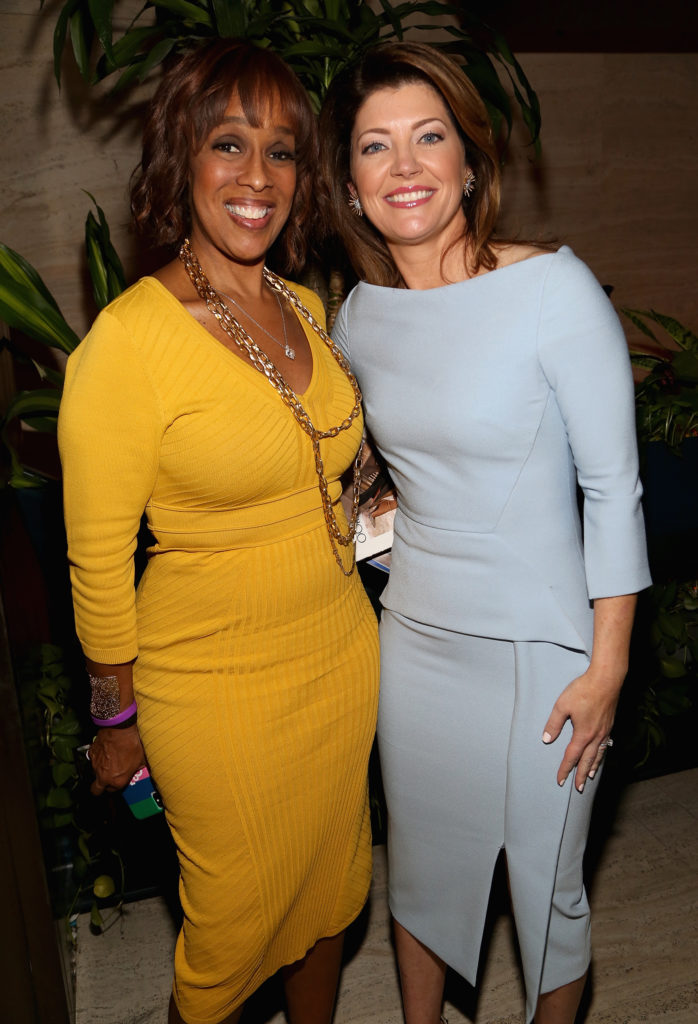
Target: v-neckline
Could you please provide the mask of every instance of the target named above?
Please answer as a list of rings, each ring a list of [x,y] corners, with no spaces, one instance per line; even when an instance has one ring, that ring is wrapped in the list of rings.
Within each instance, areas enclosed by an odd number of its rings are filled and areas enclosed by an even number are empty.
[[[147,283],[153,282],[158,290],[165,293],[173,305],[177,307],[190,324],[214,346],[237,364],[251,372],[261,385],[266,381],[268,386],[270,382],[264,373],[259,371],[253,364],[230,348],[212,334],[183,304],[159,279],[151,275],[147,275],[140,280]],[[311,373],[308,383],[303,391],[293,391],[299,399],[304,399],[313,391],[316,384],[319,366],[319,362],[315,339],[315,331],[311,328],[306,330],[306,322],[298,313],[296,309],[292,306],[294,315],[297,319],[309,344],[311,357]],[[283,378],[283,369],[275,362],[273,363]]]

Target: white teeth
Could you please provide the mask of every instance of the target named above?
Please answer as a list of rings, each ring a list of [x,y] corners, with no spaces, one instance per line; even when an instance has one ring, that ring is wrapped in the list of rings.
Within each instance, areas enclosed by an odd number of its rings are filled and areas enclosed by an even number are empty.
[[[225,203],[225,208],[234,215],[250,220],[254,220],[261,219],[269,213],[269,208],[254,206],[249,207],[230,203]]]
[[[409,202],[424,199],[430,197],[433,193],[433,189],[428,189],[424,190],[417,190],[407,193],[401,193],[394,195],[386,196],[387,201],[393,203],[398,203]]]

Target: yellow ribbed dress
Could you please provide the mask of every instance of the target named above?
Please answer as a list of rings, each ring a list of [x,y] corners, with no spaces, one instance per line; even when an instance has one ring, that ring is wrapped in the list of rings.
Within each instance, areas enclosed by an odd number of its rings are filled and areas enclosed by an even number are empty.
[[[367,894],[372,869],[366,776],[377,706],[377,639],[375,619],[356,573],[347,580],[334,560],[323,516],[310,441],[264,376],[214,339],[155,278],[143,278],[108,306],[69,361],[59,431],[77,631],[87,657],[107,664],[136,659],[134,673],[140,732],[179,852],[184,923],[176,946],[174,995],[187,1024],[217,1024],[281,966],[298,960],[320,938],[338,933],[358,914]],[[340,423],[353,405],[347,378],[317,335],[303,322],[312,350],[315,369],[302,401],[318,429]],[[321,446],[333,499],[339,498],[339,477],[355,456],[362,428],[361,421]],[[132,558],[143,508],[156,541],[136,595]],[[317,295],[296,287],[305,305],[321,322],[324,315]]]

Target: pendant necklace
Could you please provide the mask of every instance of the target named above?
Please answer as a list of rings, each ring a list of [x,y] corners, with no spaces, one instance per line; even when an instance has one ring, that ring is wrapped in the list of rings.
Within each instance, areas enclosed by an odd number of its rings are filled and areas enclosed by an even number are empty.
[[[348,571],[344,566],[339,547],[353,546],[357,528],[361,480],[362,442],[355,458],[353,468],[352,509],[348,533],[343,533],[339,525],[330,493],[319,441],[336,437],[343,431],[349,429],[361,412],[362,395],[355,377],[341,351],[299,298],[280,277],[263,267],[264,283],[295,309],[321,339],[345,374],[353,392],[354,402],[352,409],[342,422],[325,430],[317,429],[293,389],[289,386],[276,366],[232,314],[221,296],[229,297],[213,288],[191,247],[189,240],[185,239],[179,251],[179,257],[195,289],[223,330],[248,357],[252,366],[265,376],[311,441],[323,513],[334,557],[344,576],[351,576],[355,567],[355,552]]]
[[[281,299],[277,291],[273,291],[274,297],[276,298],[281,316],[283,332],[284,342],[281,342],[249,313],[236,299],[219,289],[218,292],[240,309],[248,318],[253,323],[280,347],[284,349],[285,356],[290,360],[294,360],[296,356],[295,350],[289,345],[287,331],[285,316]]]

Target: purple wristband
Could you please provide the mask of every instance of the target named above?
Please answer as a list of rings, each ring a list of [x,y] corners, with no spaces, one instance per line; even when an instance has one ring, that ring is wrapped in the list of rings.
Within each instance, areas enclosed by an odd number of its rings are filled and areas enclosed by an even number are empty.
[[[113,727],[125,722],[130,718],[135,716],[137,712],[137,704],[135,700],[129,706],[118,714],[108,719],[101,719],[91,716],[93,724],[98,727]]]

